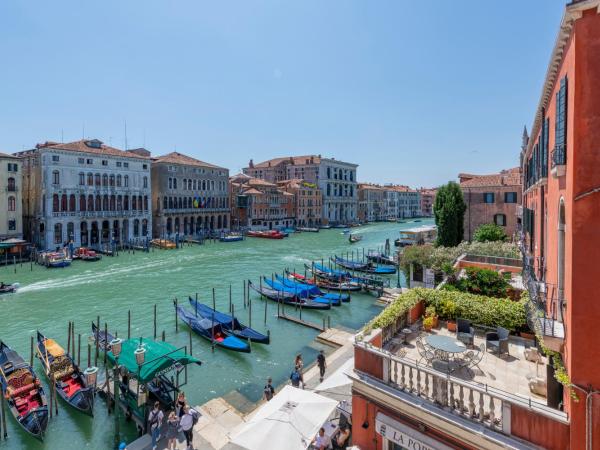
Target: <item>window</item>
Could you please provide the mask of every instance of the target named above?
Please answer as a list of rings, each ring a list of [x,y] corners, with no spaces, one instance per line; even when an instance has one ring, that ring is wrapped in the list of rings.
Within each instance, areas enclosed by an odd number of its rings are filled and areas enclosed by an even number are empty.
[[[74,194],[71,194],[69,197],[69,211],[71,212],[75,212],[76,210],[76,198]]]
[[[54,194],[53,197],[53,206],[52,208],[53,212],[58,212],[60,211],[59,198],[58,194]]]
[[[9,172],[17,172],[18,170],[18,164],[14,163],[8,163],[7,168]]]
[[[147,164],[143,164],[142,168],[143,166],[143,170],[147,170],[147,166],[148,168]]]
[[[59,156],[57,155],[52,155],[52,162],[59,162]]]
[[[107,174],[103,174],[102,177],[102,185],[104,186],[108,186],[108,176]]]
[[[16,220],[14,219],[12,219],[8,221],[8,230],[11,231],[15,231],[16,229]]]
[[[16,183],[15,178],[11,177],[9,177],[7,181],[7,190],[10,192],[15,192],[16,190]]]
[[[80,164],[84,164],[85,162],[85,158],[78,158],[78,163]]]
[[[177,189],[177,179],[175,178],[173,178],[173,189]]]
[[[505,192],[505,194],[504,199],[505,203],[516,203],[517,201],[517,193],[515,192]]]
[[[495,199],[495,197],[494,193],[484,193],[483,196],[484,203],[494,203]]]
[[[143,188],[148,188],[148,177],[146,176],[144,176],[143,181]]]
[[[171,189],[172,189],[173,185],[173,180],[174,179],[170,178],[168,180],[168,188]]]
[[[57,244],[61,244],[62,242],[62,225],[61,223],[57,223],[54,227],[54,243]]]
[[[119,173],[119,175],[117,175],[116,180],[116,185],[117,187],[121,187],[122,185],[122,177]]]
[[[53,171],[52,176],[54,186],[60,184],[60,176],[59,171]]]
[[[64,212],[68,211],[68,199],[66,194],[63,194],[61,197],[61,211]]]
[[[124,187],[128,187],[129,185],[129,179],[128,175],[125,175],[124,178]]]
[[[496,214],[494,217],[494,223],[499,226],[506,226],[506,215],[504,214]]]
[[[96,186],[100,186],[101,184],[101,175],[97,173],[95,175],[95,184]]]
[[[16,200],[14,196],[9,196],[8,199],[8,211],[14,212],[16,209]]]
[[[87,165],[92,165],[93,163],[93,159],[87,159],[86,162]]]
[[[102,160],[102,165],[104,166],[108,166],[108,160]]]
[[[563,165],[566,163],[567,125],[567,78],[566,76],[560,80],[560,88],[556,95],[556,110],[555,133],[555,145],[552,162],[553,166],[558,165]]]
[[[112,174],[110,176],[110,186],[114,187],[115,185],[115,176],[116,175]]]
[[[79,210],[83,212],[87,211],[86,210],[86,199],[85,195],[80,195],[79,204]]]
[[[129,163],[128,162],[124,162],[123,165],[124,168],[128,168],[129,167]]]
[[[183,182],[183,190],[186,190],[187,188],[187,179],[184,179]]]
[[[122,167],[122,162],[118,161],[116,163],[116,167]]]
[[[80,174],[79,172],[79,185],[85,185],[85,175],[82,171]]]

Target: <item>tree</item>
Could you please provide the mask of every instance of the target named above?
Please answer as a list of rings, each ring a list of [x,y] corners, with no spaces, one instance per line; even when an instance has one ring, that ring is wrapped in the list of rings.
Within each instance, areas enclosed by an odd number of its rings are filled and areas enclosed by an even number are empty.
[[[473,236],[474,241],[478,242],[503,241],[507,240],[507,236],[504,231],[503,228],[493,223],[485,224],[478,227],[475,232]]]
[[[436,244],[448,247],[452,247],[457,245],[462,241],[464,233],[464,214],[466,210],[466,206],[460,186],[455,182],[451,182],[440,187],[436,195],[434,210],[435,222],[438,228],[438,234]]]

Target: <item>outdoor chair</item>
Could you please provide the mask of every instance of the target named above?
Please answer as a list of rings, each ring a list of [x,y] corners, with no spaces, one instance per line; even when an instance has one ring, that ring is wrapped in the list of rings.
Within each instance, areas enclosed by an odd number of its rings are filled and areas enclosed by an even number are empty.
[[[499,356],[505,353],[509,355],[509,331],[501,327],[497,327],[497,332],[490,332],[486,333],[486,350],[492,349]]]
[[[417,338],[416,343],[417,350],[420,356],[420,358],[418,362],[417,361],[418,365],[424,358],[426,360],[427,364],[430,364],[434,357],[434,353],[426,348],[424,343],[422,342],[421,338]]]
[[[472,326],[471,322],[465,319],[457,319],[457,332],[456,330],[457,339],[463,343],[468,346],[473,346],[474,342],[475,331]]]

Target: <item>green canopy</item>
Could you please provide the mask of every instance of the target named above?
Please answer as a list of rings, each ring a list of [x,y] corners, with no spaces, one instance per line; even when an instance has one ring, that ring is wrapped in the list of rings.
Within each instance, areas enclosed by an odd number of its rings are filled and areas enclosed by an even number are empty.
[[[173,345],[165,342],[146,339],[142,339],[142,345],[145,350],[145,362],[141,367],[137,364],[134,352],[140,345],[140,339],[130,339],[122,341],[122,349],[119,358],[119,365],[123,366],[142,383],[147,383],[158,375],[173,369],[175,364],[184,365],[192,363],[201,364],[199,360],[185,353],[182,349],[178,349]],[[115,359],[112,352],[108,352],[107,356],[111,363],[115,365]]]

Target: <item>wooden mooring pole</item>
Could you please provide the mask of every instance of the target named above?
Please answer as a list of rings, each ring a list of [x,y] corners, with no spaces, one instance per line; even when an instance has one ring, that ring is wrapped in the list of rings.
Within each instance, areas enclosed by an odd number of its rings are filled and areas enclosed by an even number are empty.
[[[155,341],[157,337],[157,306],[158,305],[154,304],[153,313],[153,335]]]
[[[8,435],[8,433],[6,423],[6,417],[5,400],[4,395],[1,395],[0,402],[0,420],[1,418],[0,426],[0,431],[2,431],[2,435],[3,439],[7,439]]]
[[[80,366],[80,362],[81,362],[80,358],[81,344],[81,334],[78,334],[78,338],[77,355],[77,365]]]
[[[128,310],[128,317],[127,334],[127,338],[130,339],[131,339],[131,310]]]
[[[176,334],[178,331],[178,316],[177,312],[178,300],[177,298],[174,299],[175,311],[175,326]]]
[[[67,350],[67,354],[70,354],[71,352],[71,328],[72,324],[70,320],[68,323],[68,335]]]
[[[97,360],[98,362],[99,352],[99,335],[97,334],[95,337],[95,351],[94,366],[98,367]],[[97,316],[96,328],[97,332],[98,333],[99,333],[100,327],[99,329],[100,323],[100,316]]]
[[[31,336],[30,341],[30,366],[33,367],[34,349],[34,338],[35,337]]]

